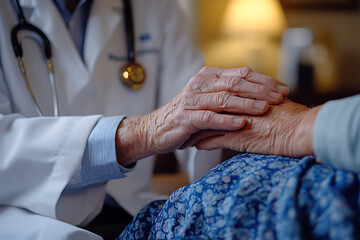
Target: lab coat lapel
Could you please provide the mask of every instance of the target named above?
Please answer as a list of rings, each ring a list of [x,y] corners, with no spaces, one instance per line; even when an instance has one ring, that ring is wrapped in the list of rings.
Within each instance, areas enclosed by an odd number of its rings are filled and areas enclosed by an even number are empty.
[[[72,53],[72,58],[67,60],[72,62],[73,66],[84,71],[87,71],[85,66],[81,58],[62,18],[55,5],[51,1],[45,0],[31,0],[32,4],[33,2],[34,9],[33,13],[30,19],[32,23],[42,29],[49,39],[52,44],[52,48],[58,47],[63,50],[62,46],[67,46],[66,49],[70,49]]]
[[[84,58],[90,73],[93,74],[94,69],[98,58],[101,52],[106,45],[121,21],[122,17],[121,11],[122,9],[122,1],[104,0],[94,0],[91,12],[91,16],[88,21],[87,26],[85,42],[84,49]]]
[[[77,94],[89,81],[89,73],[77,49],[58,10],[51,0],[29,0],[24,1],[23,5],[33,5],[34,9],[30,19],[30,21],[44,32],[50,40],[53,54],[53,60],[56,80],[58,91],[64,90],[67,96],[67,103],[68,105]]]

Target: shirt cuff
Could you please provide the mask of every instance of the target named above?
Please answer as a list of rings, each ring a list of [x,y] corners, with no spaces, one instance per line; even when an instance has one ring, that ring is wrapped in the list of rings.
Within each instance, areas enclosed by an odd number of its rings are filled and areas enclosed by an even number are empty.
[[[126,177],[126,173],[130,172],[134,167],[136,165],[131,165],[131,168],[126,168],[118,164],[116,156],[115,136],[118,126],[125,116],[118,116],[116,117],[104,117],[99,120],[92,131],[88,139],[82,161],[81,168],[74,174],[73,178],[67,186],[67,190],[74,190],[92,186],[102,184],[110,180],[120,178]]]

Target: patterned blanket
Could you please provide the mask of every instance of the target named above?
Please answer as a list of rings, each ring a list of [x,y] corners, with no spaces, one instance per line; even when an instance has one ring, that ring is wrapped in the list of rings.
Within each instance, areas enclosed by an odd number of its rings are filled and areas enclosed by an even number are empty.
[[[360,239],[360,198],[359,193],[360,175],[344,171],[336,170],[324,165],[318,165],[313,157],[306,157],[302,159],[296,159],[284,157],[249,154],[241,154],[217,166],[195,183],[176,190],[167,201],[155,201],[142,209],[117,239],[220,239],[327,239]]]

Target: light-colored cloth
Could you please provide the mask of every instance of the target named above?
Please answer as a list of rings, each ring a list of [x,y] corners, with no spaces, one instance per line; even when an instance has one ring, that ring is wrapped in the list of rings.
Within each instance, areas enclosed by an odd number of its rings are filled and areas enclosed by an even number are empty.
[[[83,188],[106,183],[109,180],[122,178],[132,169],[127,169],[117,164],[115,144],[115,136],[116,130],[119,124],[125,116],[121,116],[117,117],[102,117],[94,127],[88,139],[82,160],[81,167],[74,174],[68,185],[64,191],[77,191]],[[85,39],[87,22],[90,11],[91,10],[92,0],[83,0],[79,2],[73,13],[71,13],[66,9],[64,0],[53,0],[58,9],[65,23],[80,55],[83,57],[83,50]]]
[[[11,47],[10,34],[11,30],[18,21],[10,1],[0,1],[0,187],[1,191],[0,196],[0,239],[77,239],[73,229],[86,235],[86,231],[72,226],[88,223],[101,209],[106,191],[104,184],[70,193],[62,191],[72,180],[75,173],[79,171],[88,139],[95,126],[103,116],[121,116],[125,114],[129,117],[150,113],[158,107],[165,104],[181,90],[186,83],[203,65],[202,56],[189,40],[183,19],[176,6],[176,1],[160,0],[132,0],[137,54],[137,60],[144,66],[147,76],[144,88],[136,92],[127,89],[119,79],[119,69],[127,60],[126,43],[121,1],[105,0],[94,0],[89,17],[84,44],[84,53],[82,58],[59,12],[52,1],[32,0],[23,0],[21,3],[29,21],[42,30],[51,41],[59,106],[60,117],[54,119],[48,69],[36,37],[30,31],[23,31],[18,36],[23,45],[24,53],[23,58],[32,87],[45,117],[39,117]],[[141,193],[149,191],[152,173],[153,156],[138,163],[134,171],[127,173],[129,177],[114,183],[109,191],[118,195],[115,199],[126,208],[136,212],[148,202],[158,198],[157,193],[143,198]],[[56,236],[45,230],[47,224],[38,224],[30,219],[33,214],[44,220],[51,218],[55,228],[57,221],[62,227],[63,235]],[[26,235],[20,228],[18,232],[10,231],[18,225],[16,219],[21,219],[32,231],[32,235]],[[6,211],[19,208],[26,211]]]
[[[360,94],[349,98],[327,102],[320,110],[316,119],[314,130],[313,141],[314,151],[316,156],[322,163],[327,164],[336,168],[350,171],[360,173]]]
[[[118,117],[104,117],[99,120],[89,136],[83,157],[82,159],[81,168],[76,171],[66,188],[65,191],[78,191],[84,188],[106,183],[108,181],[114,179],[122,178],[126,177],[126,173],[130,172],[132,168],[128,169],[119,165],[116,158],[115,138],[116,130],[120,121],[125,117],[123,115]]]
[[[92,1],[94,0],[81,0],[77,5],[73,13],[69,12],[65,5],[65,0],[53,0],[59,11],[72,37],[77,49],[82,57],[83,57],[84,44],[86,29],[88,18],[91,9]]]

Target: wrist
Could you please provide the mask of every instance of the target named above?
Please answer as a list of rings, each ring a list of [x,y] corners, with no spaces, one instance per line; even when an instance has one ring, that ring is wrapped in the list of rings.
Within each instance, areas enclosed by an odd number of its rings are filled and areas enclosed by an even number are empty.
[[[116,151],[117,159],[118,163],[122,166],[128,166],[132,164],[138,160],[144,158],[153,154],[151,150],[150,144],[148,140],[148,135],[146,121],[147,116],[138,116],[140,117],[125,118],[119,125],[116,132],[116,136],[115,140],[116,144]]]
[[[313,131],[316,118],[317,115],[321,107],[322,106],[317,106],[319,107],[310,108],[303,112],[303,115],[301,120],[296,128],[295,132],[295,136],[294,147],[293,147],[295,154],[293,155],[300,157],[308,155],[312,155],[314,154],[313,143]]]

